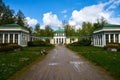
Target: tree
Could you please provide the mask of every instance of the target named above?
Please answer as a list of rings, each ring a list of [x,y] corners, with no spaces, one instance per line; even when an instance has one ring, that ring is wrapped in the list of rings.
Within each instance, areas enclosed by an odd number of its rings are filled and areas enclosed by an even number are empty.
[[[64,27],[64,31],[65,29],[66,36],[76,36],[77,34],[76,29],[75,31],[75,26],[72,26],[68,24],[65,24]]]
[[[25,17],[22,11],[20,9],[17,13],[16,18],[16,23],[19,24],[19,25],[24,27],[25,25]]]
[[[89,22],[83,22],[82,25],[82,29],[79,29],[79,32],[81,36],[85,36],[90,35],[93,33],[94,29],[93,24]]]
[[[107,20],[106,21],[104,17],[99,18],[101,19],[97,19],[97,23],[94,23],[94,31],[95,29],[105,26],[103,25],[108,23]]]
[[[29,34],[32,34],[33,32],[33,28],[32,27],[28,27]]]
[[[0,2],[0,24],[10,24],[15,22],[14,14],[14,10],[10,9],[10,7],[5,5],[2,1],[2,0]]]
[[[34,35],[39,36],[40,36],[40,26],[41,25],[37,24],[36,23],[34,31]]]
[[[45,28],[46,36],[53,36],[54,34],[54,32],[52,28],[48,25],[46,25]]]

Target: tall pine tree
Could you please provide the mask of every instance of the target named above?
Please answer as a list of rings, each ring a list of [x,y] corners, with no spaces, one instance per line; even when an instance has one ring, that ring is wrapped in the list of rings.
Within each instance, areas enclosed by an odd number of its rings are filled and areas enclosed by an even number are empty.
[[[0,0],[0,24],[10,24],[15,22],[14,14],[14,10],[10,9],[10,7],[5,5],[3,1],[2,3],[2,0]]]
[[[22,11],[20,9],[17,13],[16,18],[16,23],[19,24],[19,25],[24,27],[25,25],[25,17]]]

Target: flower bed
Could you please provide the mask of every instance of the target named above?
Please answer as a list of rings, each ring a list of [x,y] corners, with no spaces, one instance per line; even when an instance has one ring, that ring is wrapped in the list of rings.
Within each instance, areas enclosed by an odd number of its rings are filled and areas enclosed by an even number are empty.
[[[104,48],[109,51],[120,51],[120,44],[118,43],[107,43],[105,47]]]
[[[4,52],[13,51],[20,50],[22,47],[15,43],[7,43],[3,44],[4,43],[0,44],[0,52]]]

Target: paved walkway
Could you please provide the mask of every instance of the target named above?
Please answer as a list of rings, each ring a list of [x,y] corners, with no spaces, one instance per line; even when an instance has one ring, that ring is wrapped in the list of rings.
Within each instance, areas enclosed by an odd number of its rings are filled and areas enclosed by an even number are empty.
[[[84,60],[68,49],[66,47],[62,46],[58,46],[56,47],[51,51],[50,52],[44,60],[39,62],[35,64],[29,69],[17,77],[15,80],[114,80],[111,77],[106,74],[104,73],[106,72],[99,70],[101,69],[98,69],[94,66],[92,65],[88,62]]]

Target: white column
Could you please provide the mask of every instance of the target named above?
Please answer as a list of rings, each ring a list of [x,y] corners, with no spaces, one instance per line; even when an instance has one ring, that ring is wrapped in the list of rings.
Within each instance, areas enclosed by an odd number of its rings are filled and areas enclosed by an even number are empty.
[[[106,39],[105,34],[102,34],[102,46],[103,48],[106,44]]]
[[[95,36],[93,36],[93,44],[95,47]]]
[[[98,37],[98,47],[99,45],[99,40],[100,42],[99,38],[99,34]]]
[[[13,43],[15,43],[15,34],[13,34]]]
[[[119,41],[118,42],[120,43],[120,34],[118,34],[118,39]]]
[[[2,40],[3,38],[2,43],[4,43],[5,39],[5,34],[3,32],[3,36]]]
[[[30,35],[28,33],[27,37],[28,39],[26,40],[30,41]]]
[[[109,44],[111,42],[110,33],[109,35]]]
[[[97,41],[96,39],[96,45],[98,45],[98,34],[96,37]]]
[[[18,35],[18,44],[19,46],[21,41],[20,34],[18,34]]]
[[[101,47],[101,35],[99,35],[99,44]]]
[[[60,41],[59,42],[60,38],[58,38],[58,45]]]
[[[95,36],[95,47],[97,43],[96,42],[97,42],[96,38],[96,34]]]
[[[64,37],[63,43],[65,44],[65,39]]]
[[[98,34],[98,47],[100,44],[100,38]]]
[[[57,38],[55,38],[55,44],[57,44]]]
[[[115,39],[115,34],[113,34],[113,38],[114,44],[116,40]]]
[[[96,45],[96,36],[94,36],[94,45]]]
[[[8,43],[10,43],[10,34],[8,32]]]
[[[61,37],[61,41],[60,44],[62,42],[62,38]]]
[[[56,38],[54,38],[54,44],[56,44]]]

